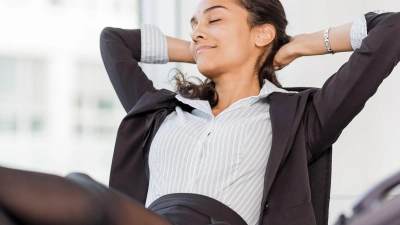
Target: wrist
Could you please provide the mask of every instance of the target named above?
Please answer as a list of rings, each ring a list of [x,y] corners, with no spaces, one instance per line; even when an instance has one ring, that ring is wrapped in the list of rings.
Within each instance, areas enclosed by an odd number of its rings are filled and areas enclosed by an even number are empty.
[[[292,54],[296,55],[299,57],[304,56],[321,55],[328,54],[327,45],[326,47],[324,36],[324,30],[313,33],[307,34],[301,34],[293,37],[290,43],[291,47]],[[350,30],[354,22],[350,22],[352,23],[345,24],[338,27],[334,27],[330,29],[329,34],[329,42],[332,50],[337,53],[342,52],[352,51],[353,49],[350,42]]]
[[[291,48],[291,55],[295,56],[296,57],[308,56],[313,55],[312,46],[312,44],[310,44],[310,34],[300,34],[295,36],[294,36],[291,41],[290,44],[292,44]]]

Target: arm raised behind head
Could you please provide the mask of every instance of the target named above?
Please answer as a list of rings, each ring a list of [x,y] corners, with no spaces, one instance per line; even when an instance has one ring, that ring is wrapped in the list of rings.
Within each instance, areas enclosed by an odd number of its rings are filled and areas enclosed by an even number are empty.
[[[114,88],[126,112],[128,112],[144,94],[145,92],[155,90],[152,81],[148,79],[145,73],[143,72],[138,63],[141,59],[141,30],[137,29],[129,30],[108,27],[103,29],[100,38],[100,43],[101,55],[107,72]]]
[[[124,29],[107,27],[103,29],[100,38],[100,46],[102,58],[109,77],[118,96],[126,112],[129,112],[145,92],[155,90],[153,84],[139,66],[138,62],[153,64],[164,64],[168,62],[180,62],[195,63],[190,51],[190,42],[166,36],[154,25],[145,24],[139,29]]]
[[[275,70],[279,70],[283,68],[288,65],[296,59],[300,57],[305,56],[321,55],[328,54],[327,48],[324,41],[324,30],[309,34],[302,34],[294,36],[289,43],[283,46],[277,53],[274,59],[274,66]],[[350,31],[354,23],[353,22],[339,26],[334,27],[329,30],[329,39],[330,45],[334,53],[353,51],[352,44],[349,37]]]
[[[339,70],[326,81],[322,88],[315,93],[310,104],[309,103],[304,119],[307,136],[307,145],[313,156],[313,158],[317,158],[322,152],[320,150],[326,149],[334,143],[338,138],[342,131],[363,108],[368,99],[374,95],[382,82],[393,70],[400,60],[400,13],[386,13],[382,14],[368,13],[365,16],[367,27],[368,36],[363,40],[359,49],[355,50],[348,62],[343,65]]]

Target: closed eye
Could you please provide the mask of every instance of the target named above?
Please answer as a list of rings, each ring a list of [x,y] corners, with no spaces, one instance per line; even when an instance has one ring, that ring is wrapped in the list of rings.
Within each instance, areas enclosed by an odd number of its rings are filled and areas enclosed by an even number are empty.
[[[220,21],[222,19],[218,19],[214,20],[208,22],[210,23],[214,23]],[[195,29],[195,25],[192,29],[193,31]]]
[[[208,23],[212,23],[222,20],[220,19],[216,19],[218,20],[213,20]]]

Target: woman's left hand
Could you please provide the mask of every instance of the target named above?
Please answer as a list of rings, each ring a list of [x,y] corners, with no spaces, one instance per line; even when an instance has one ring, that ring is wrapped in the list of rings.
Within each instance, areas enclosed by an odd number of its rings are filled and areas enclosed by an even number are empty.
[[[301,55],[297,53],[296,48],[296,40],[300,36],[295,36],[291,38],[290,42],[280,48],[276,54],[274,58],[274,62],[273,65],[275,70],[280,70],[282,69],[301,56]]]
[[[292,37],[289,43],[281,47],[278,51],[275,56],[273,65],[275,70],[279,70],[283,68],[288,65],[296,59],[302,56],[323,55],[328,53],[325,43],[324,38],[324,30],[322,30],[317,32],[309,34],[302,34]],[[329,32],[329,38],[331,47],[334,52],[344,52],[353,51],[351,44],[350,37],[350,32],[353,22],[339,26],[331,28]]]

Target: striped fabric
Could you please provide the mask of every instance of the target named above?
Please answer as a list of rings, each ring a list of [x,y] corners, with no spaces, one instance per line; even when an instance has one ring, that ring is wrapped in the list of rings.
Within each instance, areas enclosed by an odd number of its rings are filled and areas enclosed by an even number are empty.
[[[141,62],[149,64],[165,64],[169,62],[168,53],[168,49],[167,40],[165,36],[158,27],[150,24],[142,24],[141,27]]]
[[[351,29],[350,35],[351,43],[353,50],[356,50],[360,48],[363,40],[366,36],[367,38],[367,27],[366,20],[364,14],[362,14],[358,16],[353,25]],[[390,12],[387,10],[376,10],[372,12],[374,12],[379,14],[387,12]]]
[[[146,207],[161,196],[173,193],[192,193],[204,195],[218,200],[236,211],[250,225],[257,224],[260,211],[260,206],[263,192],[265,171],[270,152],[272,135],[269,111],[269,106],[264,99],[272,92],[288,92],[282,89],[278,88],[266,79],[259,95],[239,100],[227,108],[216,117],[214,117],[208,101],[187,99],[179,95],[175,96],[178,100],[195,108],[191,113],[185,112],[179,107],[164,120],[151,145],[149,158],[150,178]]]

